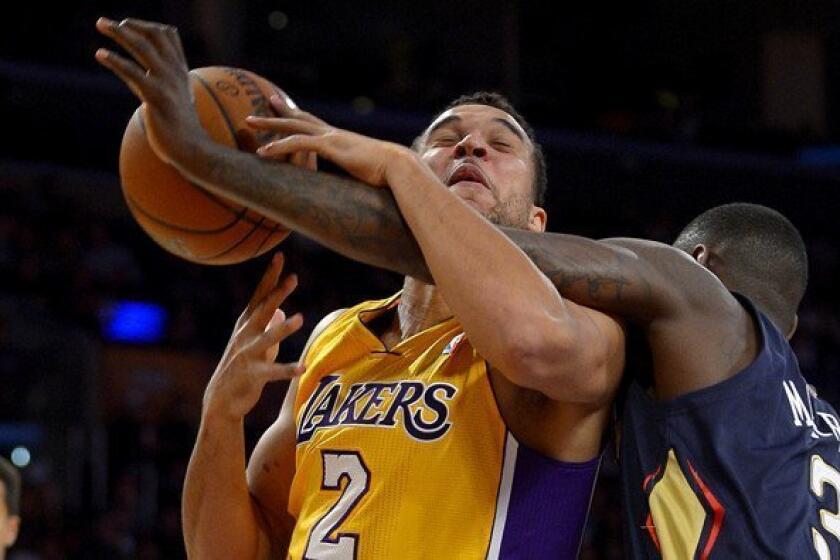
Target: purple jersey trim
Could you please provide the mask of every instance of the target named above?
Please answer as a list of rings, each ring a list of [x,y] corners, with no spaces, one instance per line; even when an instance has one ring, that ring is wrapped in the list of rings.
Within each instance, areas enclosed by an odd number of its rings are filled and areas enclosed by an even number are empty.
[[[505,560],[542,558],[563,559],[574,559],[578,555],[600,461],[600,456],[583,463],[558,462],[520,444],[506,446],[506,450],[516,453],[514,472],[508,489],[507,506],[498,558]],[[502,516],[497,514],[496,518],[499,522]],[[504,506],[501,499],[497,506]]]

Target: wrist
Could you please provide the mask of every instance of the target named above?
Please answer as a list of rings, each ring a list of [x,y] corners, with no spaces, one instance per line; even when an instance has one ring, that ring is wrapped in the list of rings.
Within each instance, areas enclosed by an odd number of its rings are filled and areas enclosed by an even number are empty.
[[[202,404],[201,417],[201,427],[209,428],[214,432],[219,430],[236,429],[241,429],[244,424],[244,416],[236,413],[223,403],[217,403],[205,397]]]
[[[410,149],[403,146],[394,145],[387,157],[387,163],[385,177],[387,183],[392,190],[398,189],[402,186],[410,183],[410,178],[415,176],[423,171],[424,166],[417,153]]]
[[[229,414],[223,414],[217,411],[206,411],[202,411],[200,422],[199,432],[206,434],[220,435],[234,433],[238,433],[244,429],[244,418],[240,417],[238,418]]]
[[[168,163],[174,167],[183,175],[190,180],[200,183],[206,178],[207,170],[211,168],[214,158],[218,158],[216,153],[222,146],[214,142],[203,130],[197,131],[188,131],[181,134],[170,150],[170,159]]]

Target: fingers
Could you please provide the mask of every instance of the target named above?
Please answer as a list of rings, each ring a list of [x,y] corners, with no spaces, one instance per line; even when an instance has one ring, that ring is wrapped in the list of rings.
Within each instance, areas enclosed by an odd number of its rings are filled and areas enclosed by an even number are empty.
[[[278,252],[273,257],[262,277],[246,308],[244,315],[250,315],[253,311],[277,285],[278,280],[282,272],[284,264],[284,256],[282,252]]]
[[[276,94],[270,96],[269,100],[272,107],[279,116],[294,116],[295,113],[302,113],[294,101],[283,91],[278,89]]]
[[[311,121],[300,118],[268,118],[249,116],[246,120],[251,127],[268,130],[284,135],[303,134],[313,136],[322,135],[330,130],[328,125],[317,119]],[[317,152],[287,150],[265,153],[262,148],[257,150],[257,154],[273,159],[283,159],[288,155],[288,161],[293,165],[312,170],[317,170]],[[297,114],[304,114],[298,110]]]
[[[159,46],[152,42],[143,34],[138,31],[135,27],[128,23],[131,20],[124,20],[120,23],[104,18],[99,18],[96,24],[97,29],[104,35],[112,39],[128,52],[134,60],[146,69],[159,69],[160,65]]]
[[[288,118],[295,118],[310,122],[314,124],[319,124],[324,126],[328,126],[326,122],[310,113],[300,110],[291,98],[282,91],[278,91],[278,94],[271,96],[269,100],[272,108],[278,116]]]
[[[294,117],[290,118],[285,117],[275,118],[270,118],[254,116],[248,116],[245,121],[252,127],[288,135],[299,133],[311,135],[322,134],[326,131],[327,127],[320,123],[315,123]]]
[[[280,284],[266,296],[253,311],[242,326],[243,332],[252,333],[262,332],[267,326],[276,310],[294,290],[297,286],[298,282],[296,275],[291,275],[284,278]]]
[[[329,146],[328,142],[324,136],[310,136],[299,134],[271,142],[259,148],[256,153],[261,157],[271,159],[281,159],[291,154],[299,152],[312,152],[330,159]]]
[[[145,101],[144,90],[144,83],[146,79],[146,71],[134,62],[109,50],[100,48],[96,52],[95,57],[98,62],[110,70],[121,79],[138,98]]]
[[[291,363],[289,364],[271,364],[266,366],[261,373],[263,374],[265,382],[284,380],[288,380],[299,376],[304,373],[306,369],[304,365],[299,363]]]
[[[167,31],[171,41],[175,50],[175,53],[178,58],[183,64],[184,69],[188,70],[188,66],[186,61],[186,57],[180,37],[180,35],[177,30],[174,26],[169,26]]]
[[[261,356],[270,348],[277,345],[301,328],[303,324],[303,319],[302,314],[298,313],[289,318],[285,318],[285,314],[280,310],[277,310],[267,328],[249,346],[247,351],[256,355]]]
[[[97,29],[104,35],[108,36],[121,46],[143,67],[154,72],[162,71],[174,64],[181,70],[187,70],[186,60],[176,27],[135,19],[125,19],[118,23],[106,18],[98,18],[96,25]],[[164,65],[164,60],[168,65]]]

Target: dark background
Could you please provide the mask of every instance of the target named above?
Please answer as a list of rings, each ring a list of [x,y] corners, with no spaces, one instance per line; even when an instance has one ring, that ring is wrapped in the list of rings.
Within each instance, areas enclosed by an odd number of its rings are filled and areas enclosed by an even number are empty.
[[[221,64],[249,68],[279,84],[303,106],[334,124],[407,144],[452,97],[482,88],[506,93],[536,128],[549,160],[549,229],[595,236],[630,235],[670,241],[692,216],[718,203],[737,200],[766,203],[788,215],[801,230],[810,250],[811,280],[794,345],[807,378],[832,402],[840,398],[840,299],[835,295],[839,259],[837,213],[840,206],[840,7],[831,1],[762,0],[683,2],[664,1],[567,3],[482,1],[405,3],[368,1],[252,2],[196,1],[188,2],[82,2],[19,6],[23,12],[5,19],[0,37],[0,347],[0,453],[24,446],[32,453],[24,473],[23,529],[14,553],[19,558],[177,558],[183,555],[179,522],[180,488],[198,421],[201,391],[266,260],[229,267],[201,267],[174,258],[155,246],[131,220],[119,192],[117,157],[122,131],[137,102],[122,84],[93,62],[94,49],[107,43],[94,32],[95,17],[143,17],[178,25],[192,66]],[[400,286],[397,277],[351,263],[295,235],[284,244],[290,268],[300,274],[301,286],[288,308],[305,312],[306,326],[282,351],[283,359],[294,359],[320,315],[364,298],[384,296]],[[111,302],[135,299],[162,305],[170,315],[164,338],[154,345],[116,344],[103,337],[100,316]],[[587,535],[584,558],[621,558],[619,504],[613,463],[606,464]],[[246,424],[251,444],[277,414],[285,387],[271,387]]]

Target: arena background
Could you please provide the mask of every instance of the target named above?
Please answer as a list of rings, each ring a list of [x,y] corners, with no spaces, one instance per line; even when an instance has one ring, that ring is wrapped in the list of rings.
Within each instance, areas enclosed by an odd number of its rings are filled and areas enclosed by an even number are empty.
[[[222,64],[250,68],[282,86],[305,108],[340,126],[407,144],[451,97],[478,89],[496,89],[511,97],[536,129],[549,157],[549,229],[595,236],[631,235],[670,241],[690,217],[726,200],[766,203],[786,213],[802,231],[810,252],[811,280],[794,344],[805,374],[829,400],[840,403],[840,299],[836,296],[839,260],[837,213],[840,202],[840,8],[828,0],[573,2],[478,1],[428,2],[195,0],[190,2],[76,2],[18,5],[18,15],[6,17],[0,40],[0,365],[0,453],[24,465],[23,526],[11,558],[182,558],[179,495],[197,423],[203,388],[265,261],[221,268],[195,266],[168,255],[151,242],[132,221],[120,196],[116,162],[122,131],[137,102],[125,87],[93,61],[94,50],[107,43],[93,31],[96,16],[148,18],[179,26],[191,66]],[[290,269],[300,274],[301,286],[287,308],[305,312],[307,333],[324,313],[369,296],[383,296],[399,287],[398,277],[347,261],[296,235],[284,243]],[[595,502],[583,558],[622,558],[615,465],[608,460]],[[270,387],[246,424],[251,444],[276,415],[285,387]],[[284,358],[294,360],[307,336],[301,332],[281,350]],[[121,330],[121,320],[147,321],[140,331]]]

